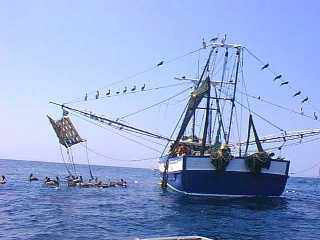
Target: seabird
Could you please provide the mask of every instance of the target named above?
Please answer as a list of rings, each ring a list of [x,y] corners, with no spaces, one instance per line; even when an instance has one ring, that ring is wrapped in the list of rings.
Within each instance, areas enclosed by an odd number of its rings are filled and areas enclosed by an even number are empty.
[[[284,81],[286,82],[282,82],[280,85],[280,86],[285,85],[289,83],[289,81]]]
[[[142,91],[144,91],[145,87],[145,83],[141,88]]]
[[[215,37],[213,38],[209,41],[214,42],[218,40],[218,37]]]
[[[307,97],[303,99],[301,103],[303,104],[304,102],[308,101],[308,97]]]
[[[110,95],[111,91],[110,90],[110,88],[106,94],[106,96]]]
[[[204,37],[202,40],[202,44],[204,49],[207,47],[206,44],[205,40],[204,42]]]
[[[299,91],[293,95],[293,97],[297,96],[301,94],[301,91]]]
[[[3,174],[1,177],[0,184],[6,184],[7,180],[5,176]]]
[[[158,63],[157,66],[159,66],[163,65],[164,61],[162,61]]]
[[[260,69],[263,70],[269,67],[269,64],[266,64]]]
[[[31,182],[32,181],[38,181],[39,179],[37,177],[33,176],[32,172],[29,177],[29,181]]]
[[[278,75],[274,78],[274,81],[276,81],[276,80],[281,78],[283,76],[280,74]]]

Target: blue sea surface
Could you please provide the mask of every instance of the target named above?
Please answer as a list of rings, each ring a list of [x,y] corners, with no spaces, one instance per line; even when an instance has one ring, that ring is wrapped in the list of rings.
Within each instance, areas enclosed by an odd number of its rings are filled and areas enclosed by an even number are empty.
[[[93,173],[101,179],[118,179],[123,178],[128,181],[128,188],[108,188],[104,189],[90,188],[69,188],[63,185],[59,188],[50,188],[43,185],[43,181],[29,183],[28,177],[31,172],[42,180],[45,176],[53,177],[66,175],[64,164],[25,161],[5,160],[0,160],[0,175],[7,175],[8,184],[0,186],[0,239],[29,239],[40,240],[66,239],[70,240],[79,239],[134,239],[148,237],[154,237],[180,235],[200,235],[217,239],[320,239],[320,179],[304,178],[289,178],[284,196],[275,198],[216,198],[190,197],[163,190],[159,187],[159,174],[155,171],[143,169],[97,166],[93,166]],[[87,166],[78,164],[77,168],[84,176],[88,177]]]

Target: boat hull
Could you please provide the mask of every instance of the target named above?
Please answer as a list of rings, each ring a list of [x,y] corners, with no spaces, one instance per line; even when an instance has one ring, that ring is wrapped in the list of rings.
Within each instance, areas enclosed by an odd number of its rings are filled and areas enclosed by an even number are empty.
[[[210,196],[280,196],[284,191],[288,177],[289,161],[277,160],[272,160],[269,169],[262,169],[262,173],[256,174],[253,173],[246,167],[244,158],[237,158],[232,160],[227,167],[225,171],[216,171],[209,157],[191,157],[179,157],[171,159],[170,158],[168,176],[168,184],[170,188],[181,193],[189,195]],[[160,172],[163,172],[163,161],[166,159],[162,159],[160,166]]]

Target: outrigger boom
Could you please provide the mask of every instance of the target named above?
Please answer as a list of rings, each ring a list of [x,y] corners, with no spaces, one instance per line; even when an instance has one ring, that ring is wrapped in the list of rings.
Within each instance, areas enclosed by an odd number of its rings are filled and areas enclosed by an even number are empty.
[[[49,103],[52,104],[59,106],[63,109],[66,109],[80,114],[85,117],[98,121],[102,123],[103,123],[107,122],[109,125],[113,124],[119,126],[119,129],[123,129],[125,130],[134,132],[142,135],[168,141],[173,141],[168,138],[148,131],[147,131],[125,124],[103,117],[97,115],[92,113],[88,113],[84,111],[66,106],[63,104],[61,104],[50,101]]]

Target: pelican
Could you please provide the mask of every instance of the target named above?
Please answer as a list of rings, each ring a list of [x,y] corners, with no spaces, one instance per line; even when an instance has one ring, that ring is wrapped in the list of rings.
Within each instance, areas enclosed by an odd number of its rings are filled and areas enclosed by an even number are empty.
[[[276,81],[276,80],[281,78],[283,76],[280,74],[278,75],[274,78],[274,81]]]
[[[218,40],[218,37],[215,37],[213,38],[209,41],[214,42]]]
[[[269,67],[269,64],[266,64],[260,69],[263,70]]]
[[[157,66],[157,67],[163,65],[164,61],[162,61],[158,63]]]
[[[205,50],[207,46],[206,45],[206,41],[205,43],[204,39],[203,37],[202,42],[203,47]]]
[[[36,181],[40,180],[31,173],[29,177],[29,181],[31,181],[29,182]]]
[[[5,176],[3,174],[1,177],[0,184],[6,184],[7,180]]]
[[[304,103],[308,101],[308,97],[304,98],[306,99],[303,99],[301,103],[303,104]]]
[[[58,187],[59,187],[59,185],[60,181],[58,176],[57,175],[56,179],[51,179],[47,177],[45,179],[45,183],[47,186]]]
[[[299,91],[293,95],[293,97],[297,96],[301,94],[301,91]]]
[[[279,85],[281,86],[285,85],[289,83],[289,81],[284,81],[286,82],[283,82]]]

